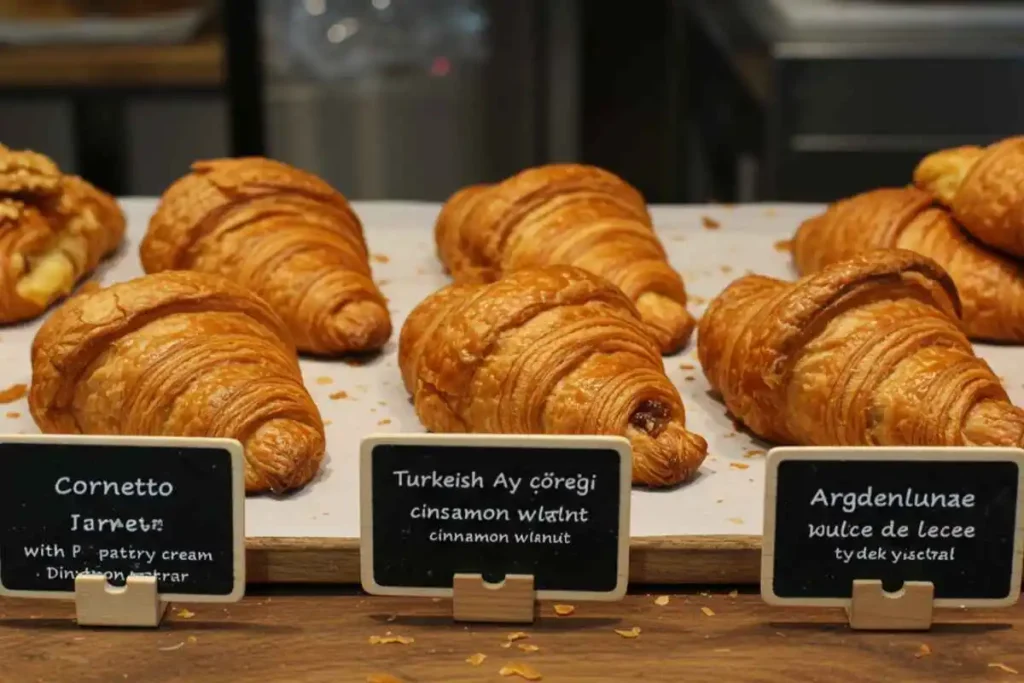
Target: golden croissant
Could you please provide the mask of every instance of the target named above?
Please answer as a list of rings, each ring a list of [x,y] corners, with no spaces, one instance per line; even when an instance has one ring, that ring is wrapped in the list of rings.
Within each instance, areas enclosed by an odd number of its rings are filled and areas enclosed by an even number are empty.
[[[0,145],[0,324],[30,319],[42,314],[53,302],[71,292],[81,279],[95,269],[103,258],[117,249],[123,238],[125,227],[124,217],[114,199],[78,177],[63,175],[52,161],[43,155],[27,151],[14,151]]]
[[[951,276],[957,287],[963,310],[962,322],[965,332],[973,339],[1024,343],[1024,268],[1014,260],[979,245],[968,238],[944,209],[933,206],[929,194],[914,188],[887,188],[870,191],[835,203],[825,213],[804,222],[797,231],[793,246],[794,261],[801,274],[813,273],[828,265],[872,249],[897,248],[910,250],[933,259]]]
[[[659,348],[647,331],[631,301],[614,285],[581,269],[568,266],[551,266],[541,269],[516,271],[490,284],[454,284],[432,295],[413,310],[403,327],[399,345],[399,366],[421,422],[431,431],[524,434],[578,434],[623,435],[632,442],[634,483],[666,487],[691,478],[707,454],[706,440],[685,430],[685,412],[680,396],[665,375]]]
[[[557,164],[528,169],[493,186],[470,186],[455,193],[442,207],[434,231],[440,257],[458,283],[495,281],[504,272],[557,264],[573,265],[603,277],[620,288],[632,300],[664,353],[673,353],[685,345],[692,332],[695,321],[685,308],[687,298],[682,278],[669,266],[664,249],[653,230],[644,200],[637,190],[611,173],[594,167],[574,164]]]
[[[378,349],[391,335],[391,324],[385,300],[373,282],[361,224],[344,197],[319,178],[284,164],[259,157],[195,162],[190,173],[172,184],[164,193],[141,247],[141,260],[147,273],[169,270],[193,270],[222,275],[258,293],[285,320],[300,350],[318,354],[337,354]]]
[[[914,170],[914,182],[920,188],[928,192],[939,202],[950,209],[955,217],[965,229],[981,242],[1015,256],[1024,257],[1024,137],[1012,137],[986,147],[967,146],[939,151],[924,158]]]
[[[245,490],[280,492],[302,486],[316,475],[325,450],[324,428],[316,406],[303,385],[296,353],[286,326],[267,304],[250,292],[218,276],[189,272],[166,272],[75,295],[50,315],[37,334],[32,345],[32,381],[28,406],[43,433],[208,437],[236,438],[245,446]]]
[[[906,250],[886,250],[867,253],[832,265],[792,283],[752,274],[736,281],[711,303],[698,326],[699,360],[712,387],[720,392],[730,412],[760,437],[777,443],[825,446],[1024,446],[1024,411],[1012,406],[999,380],[986,363],[974,355],[971,344],[956,325],[959,304],[953,280],[934,261]]]

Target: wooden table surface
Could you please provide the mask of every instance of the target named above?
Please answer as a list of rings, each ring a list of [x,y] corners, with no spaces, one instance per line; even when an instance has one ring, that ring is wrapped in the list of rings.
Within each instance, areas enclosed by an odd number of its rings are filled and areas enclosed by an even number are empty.
[[[850,632],[840,610],[782,609],[766,606],[755,593],[730,594],[722,589],[672,594],[666,606],[655,604],[657,593],[630,594],[622,603],[580,603],[572,616],[556,617],[550,604],[541,604],[537,623],[525,626],[453,624],[446,600],[371,597],[343,589],[312,592],[308,589],[277,587],[252,593],[237,605],[173,605],[160,630],[83,629],[74,626],[71,603],[0,599],[0,680],[13,682],[176,681],[203,683],[214,681],[365,682],[413,682],[524,681],[498,674],[504,664],[527,663],[547,681],[722,681],[892,681],[1024,680],[1024,605],[1000,611],[960,610],[939,612],[937,626],[925,633]],[[413,642],[370,644],[371,636],[413,638]],[[641,628],[638,638],[625,638],[614,631]],[[477,652],[487,656],[478,667],[465,661]],[[529,635],[506,646],[510,634],[518,630]]]

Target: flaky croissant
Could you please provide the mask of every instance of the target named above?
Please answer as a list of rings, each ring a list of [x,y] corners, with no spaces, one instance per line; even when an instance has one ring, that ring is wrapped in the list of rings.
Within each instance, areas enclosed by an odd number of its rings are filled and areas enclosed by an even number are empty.
[[[804,222],[797,231],[793,245],[794,261],[800,273],[807,274],[865,251],[882,248],[899,248],[913,251],[933,259],[951,276],[956,284],[963,307],[962,321],[965,332],[973,339],[1024,343],[1024,268],[1013,260],[977,244],[968,238],[944,209],[933,206],[929,194],[913,188],[886,188],[867,192],[835,203],[825,213]]]
[[[972,346],[954,322],[960,308],[953,281],[934,261],[906,250],[873,251],[832,265],[793,284],[754,274],[737,280],[710,304],[698,327],[699,360],[712,387],[720,392],[729,410],[760,437],[782,444],[833,446],[969,445],[992,446],[1024,446],[1024,411],[1012,406],[998,379],[986,363],[973,354]]]
[[[222,275],[258,293],[285,320],[300,350],[322,355],[378,349],[391,335],[391,324],[385,300],[372,280],[361,224],[344,197],[319,178],[285,164],[261,158],[242,158],[195,162],[191,173],[178,180],[165,191],[141,247],[141,260],[147,273],[187,269]]]
[[[166,272],[73,296],[49,317],[38,332],[32,346],[32,383],[28,403],[37,425],[44,433],[214,437],[236,438],[245,446],[245,490],[279,492],[304,485],[316,475],[325,450],[324,428],[316,406],[303,385],[295,350],[285,325],[264,301],[241,287],[217,276],[191,272]]]
[[[493,186],[475,185],[457,191],[444,205],[436,222],[435,235],[440,257],[458,283],[495,281],[504,272],[557,264],[573,265],[603,277],[622,289],[634,303],[664,353],[671,353],[683,347],[692,333],[695,321],[686,309],[686,292],[681,277],[670,267],[663,248],[653,230],[643,197],[629,184],[609,172],[590,166],[571,164],[557,164],[528,169]]]
[[[984,148],[968,146],[944,150],[926,156],[914,170],[914,182],[920,188],[928,192],[939,202],[950,209],[955,217],[966,230],[981,242],[1015,256],[1024,257],[1024,136],[1006,139]]]
[[[685,411],[680,396],[665,375],[659,349],[646,330],[630,300],[614,285],[581,269],[567,266],[551,266],[541,269],[516,271],[491,284],[455,284],[432,295],[413,310],[402,329],[399,347],[399,366],[421,422],[433,432],[625,435],[633,445],[633,482],[666,487],[692,477],[708,453],[704,439],[685,430]]]
[[[81,279],[95,269],[101,260],[116,249],[123,238],[125,227],[124,217],[114,199],[78,177],[63,175],[49,158],[33,152],[11,150],[0,145],[0,324],[21,321],[41,315],[54,301],[71,292]]]

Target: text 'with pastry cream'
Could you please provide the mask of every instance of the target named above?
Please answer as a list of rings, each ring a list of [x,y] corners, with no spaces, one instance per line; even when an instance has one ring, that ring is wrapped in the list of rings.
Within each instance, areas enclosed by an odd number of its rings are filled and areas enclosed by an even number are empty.
[[[632,457],[627,440],[615,437],[568,437],[461,435],[394,435],[368,438],[363,442],[361,466],[361,547],[363,587],[371,593],[451,596],[454,575],[477,574],[494,583],[513,575],[532,575],[538,597],[570,596],[585,599],[615,599],[624,593],[628,568],[628,528]]]

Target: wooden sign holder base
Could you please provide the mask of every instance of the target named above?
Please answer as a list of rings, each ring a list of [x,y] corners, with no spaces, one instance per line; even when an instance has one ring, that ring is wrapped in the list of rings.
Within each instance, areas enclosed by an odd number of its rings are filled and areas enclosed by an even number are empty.
[[[124,587],[111,586],[103,575],[79,574],[75,580],[75,598],[77,621],[80,626],[158,627],[166,611],[167,604],[159,599],[155,576],[129,576]]]
[[[534,577],[530,575],[509,575],[501,582],[493,583],[485,582],[480,574],[455,574],[453,584],[453,617],[455,621],[519,623],[532,623],[535,618],[536,594],[534,588]]]
[[[934,586],[932,582],[920,581],[909,581],[898,591],[892,593],[884,591],[880,580],[854,580],[850,603],[846,608],[850,626],[853,630],[897,630],[906,631],[931,629],[933,618]]]

